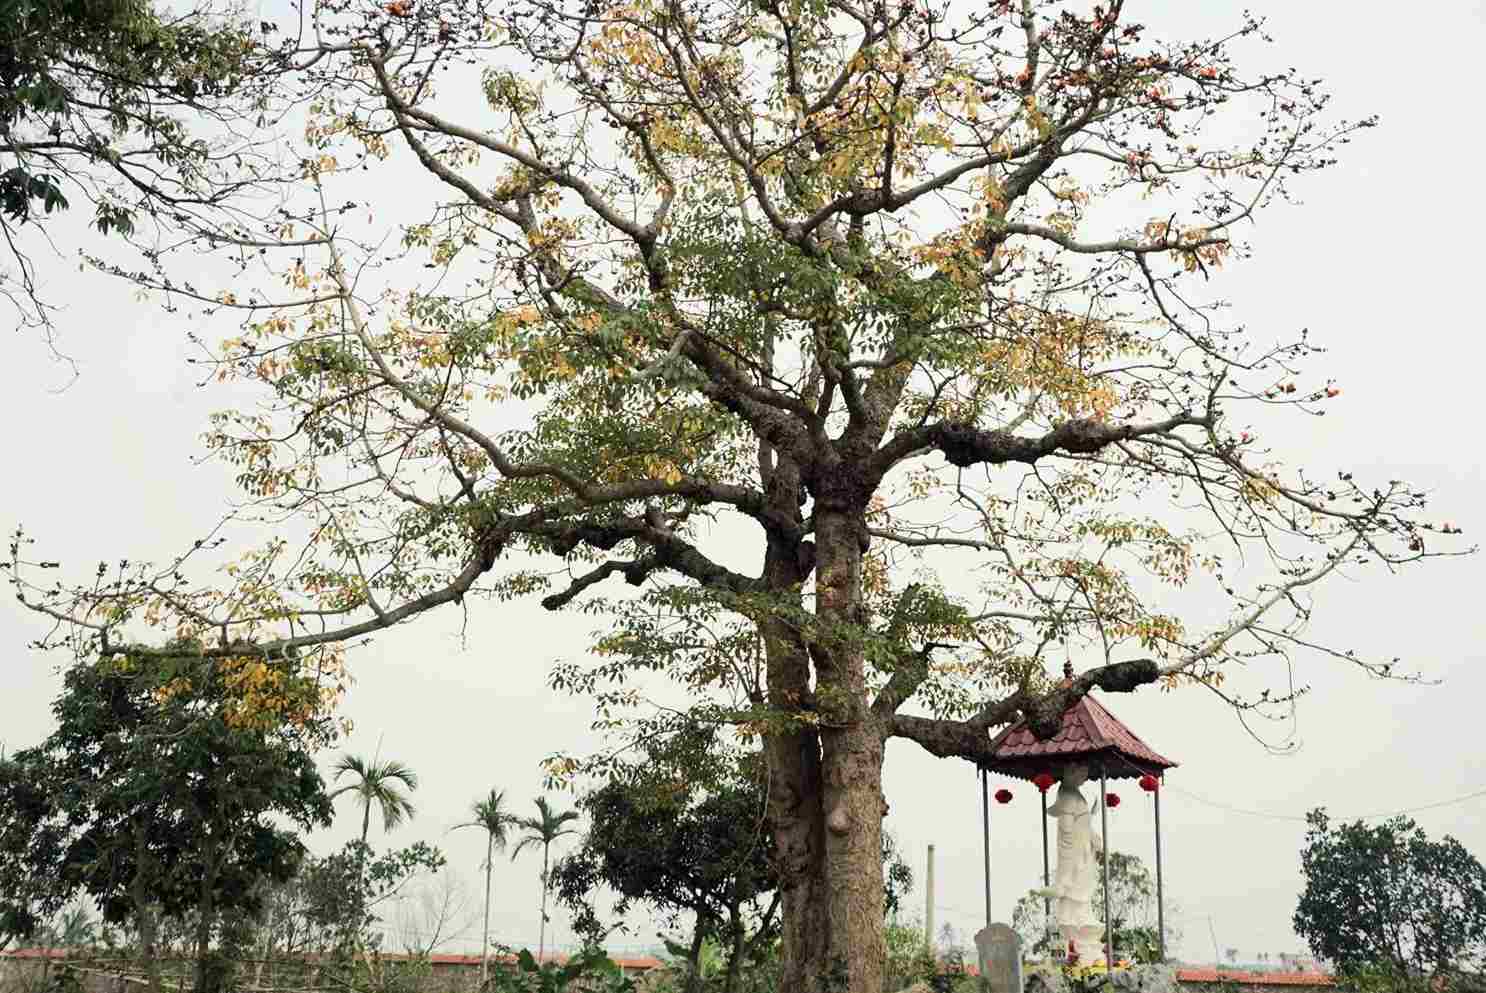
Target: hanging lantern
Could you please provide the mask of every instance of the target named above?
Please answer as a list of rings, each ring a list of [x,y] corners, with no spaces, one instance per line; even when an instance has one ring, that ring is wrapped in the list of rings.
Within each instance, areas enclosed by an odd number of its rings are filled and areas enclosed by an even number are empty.
[[[994,795],[997,802],[1001,804],[1007,804],[1012,800],[1013,796],[1012,792],[1008,789],[1003,788],[996,791]]]
[[[1045,793],[1056,781],[1054,777],[1049,773],[1043,772],[1034,777],[1032,781],[1041,793]]]
[[[1158,779],[1153,775],[1148,774],[1141,777],[1138,782],[1141,789],[1147,792],[1154,792],[1158,789],[1160,784]]]
[[[1105,799],[1106,805],[1111,808],[1119,806],[1120,798],[1116,793],[1107,793]]]

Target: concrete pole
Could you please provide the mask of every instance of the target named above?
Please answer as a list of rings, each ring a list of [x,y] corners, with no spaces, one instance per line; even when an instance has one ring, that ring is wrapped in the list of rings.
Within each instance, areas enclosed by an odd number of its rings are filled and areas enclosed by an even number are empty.
[[[988,789],[989,775],[988,770],[981,769],[983,828],[984,881],[985,893],[985,926],[988,930],[992,922],[991,883],[991,869],[989,839],[989,798]],[[979,979],[978,988],[983,991],[990,991],[989,970],[989,962],[986,957],[985,947],[977,941],[979,969]]]
[[[989,838],[989,815],[988,772],[982,769],[981,774],[983,818],[983,848],[984,870],[985,926],[989,927],[992,922],[991,879],[991,872]]]
[[[1153,792],[1155,827],[1155,849],[1158,921],[1158,955],[1161,962],[1165,962],[1164,890],[1163,883],[1160,807],[1160,796],[1164,783],[1158,782],[1157,789]]]
[[[1101,841],[1104,890],[1103,899],[1106,928],[1106,944],[1105,949],[1107,974],[1112,973],[1112,965],[1114,953],[1113,944],[1112,919],[1110,913],[1109,843],[1107,814],[1108,804],[1107,779],[1105,770],[1101,767],[1100,781]]]
[[[935,846],[931,843],[927,848],[925,936],[927,950],[932,958],[934,947],[934,902],[935,898],[934,859]]]
[[[1043,853],[1044,888],[1050,888],[1050,873],[1047,801],[1045,791],[1041,791],[1042,818],[1041,823]],[[1046,933],[1051,936],[1053,929],[1053,923],[1051,915],[1050,898],[1044,896],[1044,924]]]

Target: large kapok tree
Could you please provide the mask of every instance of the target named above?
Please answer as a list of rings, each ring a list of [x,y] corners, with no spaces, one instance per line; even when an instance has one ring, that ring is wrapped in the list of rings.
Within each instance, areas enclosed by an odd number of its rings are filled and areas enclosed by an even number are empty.
[[[288,666],[464,598],[545,592],[544,606],[613,614],[595,647],[599,667],[560,666],[555,684],[599,694],[605,722],[640,694],[627,677],[658,671],[675,678],[694,704],[685,719],[727,722],[758,741],[768,763],[770,816],[782,889],[783,988],[877,991],[882,971],[881,780],[886,741],[906,737],[939,757],[984,758],[992,728],[1023,716],[1050,735],[1064,706],[1087,691],[1198,683],[1246,708],[1289,698],[1292,654],[1326,652],[1382,676],[1394,670],[1304,634],[1315,586],[1335,573],[1439,554],[1411,487],[1283,466],[1255,434],[1285,413],[1320,413],[1336,385],[1300,368],[1308,342],[1241,327],[1211,298],[1209,276],[1245,254],[1235,235],[1369,121],[1332,120],[1322,90],[1296,71],[1247,73],[1233,57],[1263,41],[1259,23],[1239,18],[1226,36],[1172,41],[1133,21],[1119,0],[1073,8],[1027,0],[946,6],[935,0],[401,0],[381,6],[325,0],[284,65],[283,97],[307,103],[305,198],[218,243],[246,268],[220,291],[166,278],[168,255],[131,279],[246,321],[211,357],[220,378],[261,385],[265,403],[220,414],[206,442],[239,470],[250,504],[288,521],[216,586],[193,584],[188,554],[162,569],[130,565],[89,586],[45,585],[16,550],[17,586],[31,606],[62,621],[53,637],[87,654],[169,654],[139,624],[207,639],[206,656],[284,658]],[[1224,665],[1275,664],[1280,688],[1240,697]],[[418,213],[392,257],[375,227],[388,210]],[[606,601],[595,588],[614,576],[640,589]],[[1060,684],[1055,671],[1076,652],[1084,670]]]

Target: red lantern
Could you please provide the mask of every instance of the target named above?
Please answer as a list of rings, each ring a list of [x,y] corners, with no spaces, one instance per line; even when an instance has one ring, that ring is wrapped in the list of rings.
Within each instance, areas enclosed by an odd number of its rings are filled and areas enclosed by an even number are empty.
[[[1147,774],[1141,777],[1138,782],[1141,789],[1147,792],[1155,792],[1159,787],[1159,781],[1155,776]]]
[[[1050,773],[1044,772],[1037,775],[1032,781],[1040,792],[1044,793],[1057,781]]]
[[[1009,803],[1012,799],[1013,795],[1011,791],[1003,788],[998,790],[994,795],[997,802],[1001,804]]]
[[[1120,797],[1114,793],[1108,793],[1105,798],[1106,804],[1109,808],[1117,807],[1120,802]]]

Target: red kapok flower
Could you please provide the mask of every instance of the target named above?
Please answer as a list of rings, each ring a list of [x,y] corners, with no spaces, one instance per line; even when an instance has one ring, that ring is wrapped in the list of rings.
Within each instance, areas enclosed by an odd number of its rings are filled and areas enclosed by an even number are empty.
[[[1159,781],[1155,776],[1147,774],[1141,777],[1138,782],[1141,789],[1147,792],[1155,792],[1159,787]]]
[[[1105,799],[1107,806],[1112,808],[1118,806],[1120,802],[1120,797],[1114,793],[1107,793]]]
[[[1054,777],[1049,773],[1043,772],[1034,777],[1032,781],[1039,791],[1045,793],[1056,781]]]
[[[994,795],[997,802],[1001,804],[1009,803],[1013,797],[1012,792],[1008,789],[1003,788],[996,791]]]

